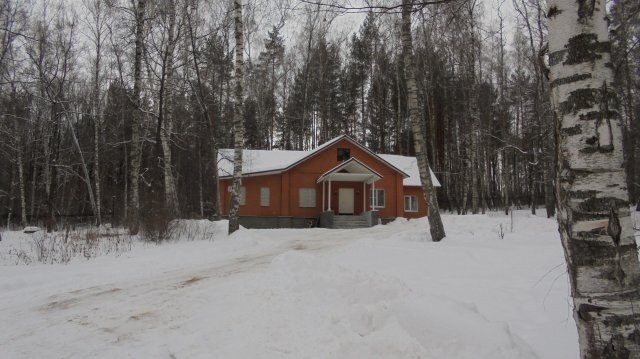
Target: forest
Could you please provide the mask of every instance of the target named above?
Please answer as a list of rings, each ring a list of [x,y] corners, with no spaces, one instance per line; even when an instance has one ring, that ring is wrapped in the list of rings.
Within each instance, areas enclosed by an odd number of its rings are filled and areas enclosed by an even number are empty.
[[[3,0],[0,8],[0,214],[3,226],[40,225],[52,230],[70,223],[123,223],[130,216],[142,216],[159,206],[172,218],[212,218],[217,216],[217,149],[234,147],[234,37],[232,4],[222,1],[184,0],[121,0],[43,1]],[[528,207],[554,216],[555,140],[554,112],[549,100],[547,37],[548,8],[544,0],[503,0],[499,1],[455,0],[420,4],[412,12],[412,31],[422,131],[426,138],[429,163],[442,185],[437,192],[440,209],[460,214]],[[245,39],[244,148],[255,149],[309,150],[340,134],[348,134],[378,153],[415,155],[407,101],[398,7],[366,6],[355,8],[296,0],[248,0],[243,7]],[[640,179],[640,5],[634,0],[615,0],[607,4],[617,109],[621,117],[628,188],[632,204],[640,198]]]

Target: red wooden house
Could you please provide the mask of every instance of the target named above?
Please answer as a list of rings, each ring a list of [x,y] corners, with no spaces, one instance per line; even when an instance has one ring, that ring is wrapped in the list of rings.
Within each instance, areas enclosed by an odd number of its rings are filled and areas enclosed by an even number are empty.
[[[325,227],[361,226],[377,224],[379,219],[386,222],[398,217],[413,218],[425,216],[427,212],[415,157],[376,154],[347,135],[343,135],[327,142],[312,151],[243,150],[243,174],[240,192],[240,221],[243,226],[253,228],[304,227],[318,224]],[[224,216],[229,213],[233,150],[221,149],[219,160],[221,212]],[[437,179],[431,174],[434,185],[439,186]]]

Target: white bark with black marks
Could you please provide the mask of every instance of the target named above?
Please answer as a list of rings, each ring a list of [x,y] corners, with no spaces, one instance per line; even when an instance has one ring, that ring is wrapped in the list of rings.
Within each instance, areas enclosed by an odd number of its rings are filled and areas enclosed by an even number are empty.
[[[429,163],[426,150],[426,145],[422,129],[420,111],[418,104],[417,87],[415,77],[415,65],[413,51],[411,28],[411,20],[412,0],[403,0],[402,22],[401,26],[402,50],[405,66],[405,73],[408,97],[407,104],[409,111],[414,141],[415,152],[425,199],[429,209],[428,218],[432,240],[436,242],[441,240],[446,236],[440,215],[434,187],[431,180],[429,168]]]
[[[244,64],[243,58],[244,52],[242,6],[242,0],[234,0],[234,10],[235,40],[236,44],[235,51],[235,94],[234,117],[234,160],[233,181],[231,193],[231,202],[229,214],[229,224],[228,233],[230,234],[239,229],[239,223],[240,189],[242,174],[242,155],[244,140],[243,101],[243,86]]]
[[[138,0],[136,11],[134,74],[133,102],[135,107],[132,117],[131,144],[130,143],[129,162],[129,186],[130,192],[127,219],[129,227],[129,232],[134,235],[138,233],[139,229],[140,211],[139,180],[141,163],[142,145],[140,138],[141,124],[142,120],[141,101],[142,71],[142,66],[144,30],[144,16],[146,4],[146,0]]]
[[[555,0],[550,2],[549,47],[551,99],[557,116],[556,133],[558,143],[557,164],[557,196],[559,229],[566,258],[574,306],[574,315],[579,335],[581,358],[640,358],[640,266],[638,262],[638,251],[631,222],[623,162],[621,126],[619,116],[614,106],[615,94],[611,89],[612,75],[610,60],[610,45],[605,17],[605,4],[603,0]]]
[[[171,137],[173,132],[174,116],[173,112],[175,104],[173,91],[176,86],[174,82],[174,54],[176,45],[179,39],[176,33],[176,0],[169,0],[167,3],[167,15],[168,25],[167,44],[164,55],[163,74],[165,76],[164,91],[164,102],[164,116],[162,116],[162,127],[160,131],[160,137],[163,155],[163,169],[165,206],[171,218],[179,217],[179,204],[175,180],[173,173],[172,158]]]

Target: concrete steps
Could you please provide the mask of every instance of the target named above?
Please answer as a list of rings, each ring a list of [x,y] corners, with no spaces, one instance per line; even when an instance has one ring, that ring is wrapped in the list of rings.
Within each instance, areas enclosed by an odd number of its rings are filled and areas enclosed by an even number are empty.
[[[345,229],[364,228],[368,228],[369,226],[365,217],[361,215],[335,215],[333,218],[333,227],[331,228],[338,229]]]

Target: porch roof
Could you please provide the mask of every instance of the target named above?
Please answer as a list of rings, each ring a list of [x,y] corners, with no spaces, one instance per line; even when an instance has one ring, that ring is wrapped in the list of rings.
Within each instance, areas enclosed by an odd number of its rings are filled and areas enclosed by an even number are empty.
[[[351,157],[350,159],[341,163],[323,174],[317,179],[317,184],[328,180],[337,181],[363,182],[370,184],[383,178],[384,177],[354,157]]]

